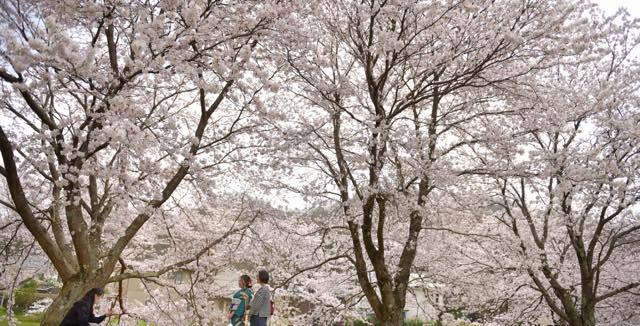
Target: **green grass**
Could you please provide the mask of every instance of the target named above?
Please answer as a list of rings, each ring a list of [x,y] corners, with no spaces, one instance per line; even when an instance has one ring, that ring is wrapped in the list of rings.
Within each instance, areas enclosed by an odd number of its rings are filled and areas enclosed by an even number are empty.
[[[16,313],[17,321],[17,325],[24,326],[34,326],[39,325],[41,320],[42,316],[41,314],[35,314],[27,315],[23,313]],[[0,307],[0,326],[8,326],[8,321],[6,318],[6,310],[4,307]]]
[[[35,326],[40,325],[41,317],[42,319],[42,314],[29,314],[29,315],[22,313],[16,313],[17,321],[17,325],[22,326]],[[8,326],[8,320],[6,320],[6,310],[4,307],[0,307],[0,326]],[[153,325],[143,321],[138,321],[136,325],[139,326],[148,326]],[[117,325],[117,319],[113,318],[109,324],[110,325]]]
[[[404,321],[404,325],[407,326],[422,326],[426,325],[425,322],[419,319],[415,318],[411,319],[409,319]]]

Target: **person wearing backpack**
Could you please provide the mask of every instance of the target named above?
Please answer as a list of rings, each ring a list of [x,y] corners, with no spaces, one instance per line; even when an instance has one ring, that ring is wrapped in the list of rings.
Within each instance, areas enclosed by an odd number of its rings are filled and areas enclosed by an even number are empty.
[[[267,321],[272,313],[272,308],[271,293],[268,286],[269,278],[269,273],[265,270],[259,270],[257,277],[257,282],[260,287],[255,293],[250,305],[249,311],[250,323],[251,326],[267,326]]]

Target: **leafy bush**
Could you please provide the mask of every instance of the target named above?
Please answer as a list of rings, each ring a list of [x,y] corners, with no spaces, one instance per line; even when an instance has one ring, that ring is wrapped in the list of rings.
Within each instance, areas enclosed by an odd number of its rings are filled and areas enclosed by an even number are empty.
[[[21,326],[36,326],[40,325],[40,322],[42,318],[42,314],[28,314],[26,315],[22,313],[16,313],[17,324]],[[0,306],[0,326],[8,326],[8,322],[6,319],[6,308]]]
[[[404,326],[424,326],[426,325],[425,322],[417,318],[412,319],[406,320],[404,322]]]
[[[29,279],[21,284],[15,291],[14,311],[18,312],[22,312],[26,310],[30,305],[37,301],[40,297],[37,292],[37,288],[38,284],[34,279]]]
[[[364,320],[358,319],[348,319],[345,325],[350,326],[368,326],[372,325],[371,323]]]

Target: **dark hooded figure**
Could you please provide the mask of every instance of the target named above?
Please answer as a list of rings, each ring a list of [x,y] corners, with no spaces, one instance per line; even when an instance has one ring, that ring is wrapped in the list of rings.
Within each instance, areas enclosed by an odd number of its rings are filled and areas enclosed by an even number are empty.
[[[93,311],[95,304],[97,304],[105,292],[100,288],[94,288],[89,290],[81,300],[77,301],[66,315],[61,324],[61,326],[87,326],[91,323],[100,323],[108,317],[114,315],[111,309],[104,315],[97,317],[95,316]]]

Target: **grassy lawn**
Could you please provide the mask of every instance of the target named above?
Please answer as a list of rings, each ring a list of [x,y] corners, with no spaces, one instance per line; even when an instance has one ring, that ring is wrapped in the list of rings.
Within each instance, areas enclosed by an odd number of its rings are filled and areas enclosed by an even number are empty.
[[[23,313],[18,313],[16,317],[18,321],[16,325],[23,326],[35,326],[40,325],[40,321],[43,315],[39,314],[26,315]],[[0,326],[8,326],[8,322],[6,319],[6,310],[4,307],[0,307]],[[144,326],[153,325],[147,323],[143,321],[138,321],[137,326]],[[109,325],[117,325],[117,319],[112,319]]]
[[[22,313],[18,313],[16,316],[18,321],[16,325],[25,326],[35,326],[40,324],[41,314],[26,315]],[[4,307],[0,307],[0,326],[7,326],[8,322],[6,319],[6,311]]]

